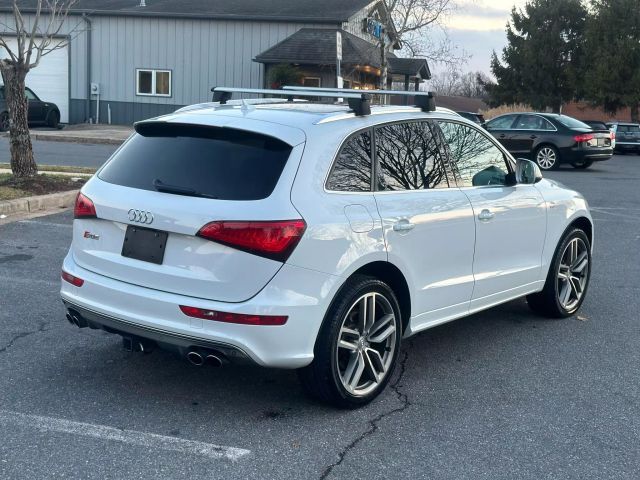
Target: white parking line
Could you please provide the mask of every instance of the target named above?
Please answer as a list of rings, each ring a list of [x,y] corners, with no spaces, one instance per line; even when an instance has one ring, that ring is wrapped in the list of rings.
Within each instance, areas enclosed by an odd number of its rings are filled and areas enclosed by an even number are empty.
[[[41,416],[24,414],[0,409],[0,424],[10,424],[37,429],[43,431],[59,432],[111,441],[116,441],[149,448],[201,455],[213,459],[224,459],[235,461],[249,454],[249,450],[231,447],[220,446],[207,443],[130,430],[123,430],[111,427],[91,424]]]

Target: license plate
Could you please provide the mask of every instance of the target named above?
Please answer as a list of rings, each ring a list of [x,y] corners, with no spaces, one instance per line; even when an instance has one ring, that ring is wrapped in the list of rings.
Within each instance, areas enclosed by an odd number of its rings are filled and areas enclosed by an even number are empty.
[[[125,257],[147,262],[158,264],[162,264],[164,256],[168,234],[167,232],[150,229],[129,225],[126,231],[121,254]]]

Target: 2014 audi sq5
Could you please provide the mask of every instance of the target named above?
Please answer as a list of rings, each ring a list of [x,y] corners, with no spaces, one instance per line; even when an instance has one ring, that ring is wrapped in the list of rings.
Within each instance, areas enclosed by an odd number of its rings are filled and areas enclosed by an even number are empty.
[[[174,349],[195,364],[249,362],[268,367],[298,369],[303,386],[315,397],[338,406],[358,406],[370,401],[383,390],[396,366],[402,339],[424,330],[525,295],[533,311],[552,317],[569,317],[581,307],[589,283],[594,225],[583,196],[543,177],[534,162],[515,159],[486,131],[452,112],[411,107],[377,107],[353,112],[347,106],[290,102],[255,105],[207,104],[136,124],[136,132],[82,189],[76,202],[72,245],[63,265],[61,294],[71,323],[119,334],[130,350]]]

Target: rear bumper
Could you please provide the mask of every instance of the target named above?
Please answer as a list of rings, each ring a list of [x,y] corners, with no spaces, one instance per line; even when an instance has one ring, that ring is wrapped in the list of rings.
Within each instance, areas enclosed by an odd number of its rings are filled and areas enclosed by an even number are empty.
[[[611,159],[614,152],[613,148],[601,149],[573,148],[567,150],[561,155],[563,162],[588,161],[605,161]]]
[[[616,142],[615,149],[615,150],[622,151],[640,151],[640,143],[636,142]]]
[[[62,280],[61,297],[68,309],[77,311],[92,327],[119,334],[153,341],[161,348],[177,350],[184,353],[192,347],[214,349],[222,352],[231,361],[255,363],[265,367],[298,368],[308,365],[313,359],[313,351],[317,335],[326,311],[341,282],[339,277],[297,267],[285,265],[263,290],[250,300],[240,303],[217,302],[167,293],[130,284],[99,275],[79,267],[70,252],[64,260],[63,270],[85,281],[82,287],[76,287]],[[288,315],[287,323],[282,326],[261,326],[230,324],[187,317],[180,311],[179,305],[236,313],[274,315]]]

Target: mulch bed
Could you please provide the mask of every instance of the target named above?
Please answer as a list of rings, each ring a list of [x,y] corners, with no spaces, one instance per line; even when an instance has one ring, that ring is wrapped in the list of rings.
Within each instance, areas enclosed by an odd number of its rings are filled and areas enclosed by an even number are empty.
[[[61,192],[78,189],[86,182],[87,178],[77,178],[69,176],[39,174],[33,177],[27,178],[16,178],[9,174],[0,174],[0,200],[7,200],[29,196],[34,196]]]

